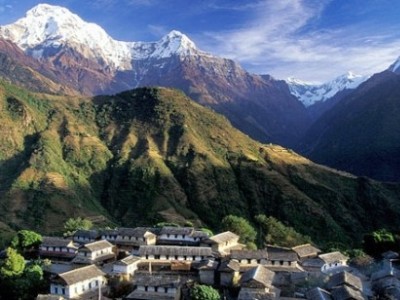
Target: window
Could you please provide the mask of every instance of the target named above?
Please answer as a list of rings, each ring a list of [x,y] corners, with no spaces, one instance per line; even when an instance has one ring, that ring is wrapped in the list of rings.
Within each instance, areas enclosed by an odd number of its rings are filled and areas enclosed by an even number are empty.
[[[282,261],[280,261],[280,265],[283,265],[285,263]]]
[[[65,288],[62,288],[62,294],[65,295]]]
[[[55,294],[58,294],[58,287],[55,287],[54,291],[55,289]]]
[[[147,293],[148,290],[148,286],[145,286],[145,290]]]
[[[92,283],[90,281],[89,285],[89,289],[93,288],[92,287]]]
[[[97,279],[95,282],[95,286],[97,287],[99,283]]]
[[[164,289],[165,294],[166,293],[168,293],[168,288],[166,286]]]

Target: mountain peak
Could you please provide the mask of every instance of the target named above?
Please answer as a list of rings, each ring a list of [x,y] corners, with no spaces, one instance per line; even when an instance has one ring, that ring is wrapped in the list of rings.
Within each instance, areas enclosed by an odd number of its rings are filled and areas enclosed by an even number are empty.
[[[173,30],[165,35],[161,40],[157,42],[156,50],[152,53],[152,57],[159,58],[164,58],[169,57],[175,54],[182,56],[190,55],[194,54],[197,49],[193,41],[192,41],[184,34],[177,30]]]
[[[368,76],[359,75],[349,71],[344,74],[339,76],[332,80],[322,84],[315,84],[306,82],[296,79],[292,78],[288,78],[286,81],[292,94],[298,98],[306,107],[313,105],[317,102],[324,101],[335,96],[339,92],[346,89],[353,89],[357,88],[360,84],[369,78]]]
[[[398,58],[389,68],[389,70],[395,73],[400,73],[400,57],[398,57]]]

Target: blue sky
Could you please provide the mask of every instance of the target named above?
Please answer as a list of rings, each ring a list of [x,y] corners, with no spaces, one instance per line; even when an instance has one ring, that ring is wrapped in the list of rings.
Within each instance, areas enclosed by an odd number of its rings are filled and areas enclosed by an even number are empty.
[[[46,3],[67,7],[85,20],[99,24],[115,39],[129,41],[154,41],[159,39],[166,33],[174,29],[179,30],[189,36],[200,49],[220,56],[234,59],[251,72],[271,75],[277,78],[295,77],[303,80],[323,82],[349,71],[361,74],[370,74],[384,70],[400,56],[400,1],[394,0],[213,0],[47,0]],[[25,12],[42,1],[32,0],[0,0],[0,25],[8,24],[24,16]]]

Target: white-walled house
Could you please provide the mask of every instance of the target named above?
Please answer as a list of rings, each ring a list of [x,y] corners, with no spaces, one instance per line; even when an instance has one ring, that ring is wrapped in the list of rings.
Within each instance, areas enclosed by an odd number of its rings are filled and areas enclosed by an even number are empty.
[[[59,295],[67,299],[72,299],[77,298],[89,293],[95,293],[100,290],[107,285],[106,284],[105,273],[100,270],[97,266],[93,265],[89,265],[81,268],[75,269],[71,271],[59,274],[55,277],[51,279],[50,294],[55,295]]]
[[[186,245],[190,246],[199,245],[201,241],[208,238],[208,234],[200,230],[196,230],[191,227],[178,227],[164,226],[159,232],[157,238],[157,244],[162,245]]]
[[[41,244],[39,248],[39,254],[41,257],[50,258],[54,260],[68,260],[73,259],[76,255],[79,248],[75,245],[71,239],[66,239],[58,237],[50,237],[44,236]]]
[[[125,257],[125,258],[115,262],[113,265],[113,274],[119,275],[121,276],[125,276],[129,277],[134,275],[135,271],[138,269],[138,265],[141,261],[142,260],[138,257],[130,255],[130,256]]]
[[[207,247],[192,247],[188,246],[184,247],[178,246],[163,246],[157,245],[155,246],[141,246],[139,250],[139,255],[142,259],[144,261],[154,260],[159,261],[200,261],[207,258],[212,257],[212,253],[211,248]]]
[[[157,236],[152,232],[153,228],[143,227],[137,227],[135,228],[118,228],[118,234],[115,240],[115,244],[121,249],[133,252],[135,254],[137,254],[137,251],[141,245],[155,245],[156,243]]]
[[[239,236],[229,231],[228,231],[221,233],[208,238],[208,239],[203,240],[200,245],[202,246],[206,246],[211,247],[213,252],[219,253],[221,256],[225,256],[229,254],[231,250],[239,250],[244,248],[244,245],[240,244],[239,241]]]
[[[86,244],[79,249],[77,254],[73,262],[76,263],[89,264],[102,263],[108,261],[114,260],[116,256],[113,250],[113,245],[109,242],[105,240],[98,241]]]
[[[324,253],[326,254],[321,254],[318,256],[323,262],[321,269],[322,272],[328,272],[333,270],[337,268],[347,266],[347,261],[350,258],[338,251],[334,251],[336,252]]]
[[[232,250],[230,255],[231,259],[238,261],[241,267],[256,266],[259,264],[263,264],[263,265],[267,264],[268,260],[268,252],[265,250]]]

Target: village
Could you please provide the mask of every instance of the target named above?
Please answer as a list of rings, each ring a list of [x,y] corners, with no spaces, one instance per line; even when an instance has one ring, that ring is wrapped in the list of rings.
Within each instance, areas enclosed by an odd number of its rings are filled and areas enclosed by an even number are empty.
[[[397,260],[398,254],[394,252],[385,253],[379,268],[367,275],[348,264],[348,257],[339,251],[324,253],[312,244],[304,244],[290,248],[271,246],[257,250],[250,250],[240,243],[238,234],[228,231],[210,236],[206,232],[190,227],[176,227],[167,226],[160,228],[121,228],[110,230],[78,230],[71,238],[51,237],[44,237],[39,249],[39,254],[42,259],[48,258],[51,262],[46,269],[50,282],[49,294],[39,294],[37,300],[88,299],[172,299],[192,299],[189,292],[194,286],[203,285],[209,286],[219,291],[221,299],[236,299],[241,300],[260,299],[308,299],[312,300],[381,299],[400,299],[400,274],[391,263]],[[388,298],[380,298],[376,295],[384,295]]]

